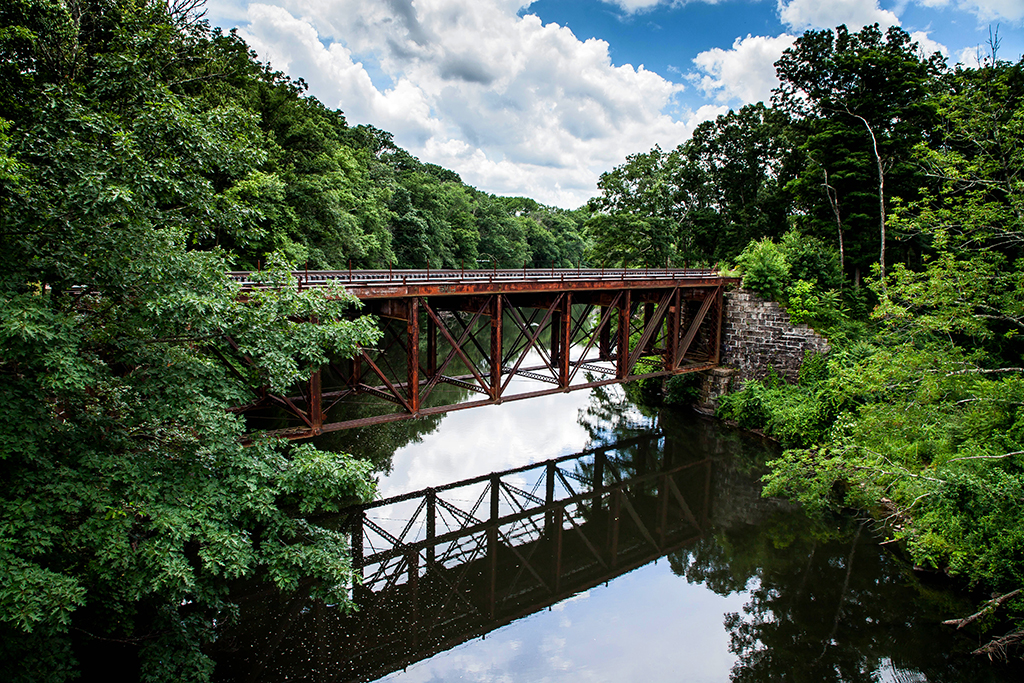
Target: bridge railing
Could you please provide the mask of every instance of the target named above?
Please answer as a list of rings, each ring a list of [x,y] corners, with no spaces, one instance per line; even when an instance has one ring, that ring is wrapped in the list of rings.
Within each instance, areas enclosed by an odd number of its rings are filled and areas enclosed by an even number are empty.
[[[635,268],[520,269],[438,270],[428,269],[293,271],[292,274],[300,288],[321,287],[331,285],[365,285],[414,284],[452,282],[591,282],[599,281],[610,282],[664,280],[670,281],[691,278],[717,277],[718,271],[712,268]],[[263,287],[256,271],[230,271],[227,276],[247,289]]]

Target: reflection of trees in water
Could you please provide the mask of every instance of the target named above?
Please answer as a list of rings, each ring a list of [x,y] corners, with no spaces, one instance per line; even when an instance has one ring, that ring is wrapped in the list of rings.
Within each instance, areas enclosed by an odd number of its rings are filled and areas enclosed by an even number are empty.
[[[599,386],[591,390],[588,405],[578,412],[577,422],[588,434],[588,448],[595,448],[606,444],[617,443],[658,431],[664,434],[676,458],[682,456],[699,458],[712,457],[729,460],[731,469],[739,467],[746,472],[760,467],[769,459],[778,455],[779,449],[774,443],[738,430],[724,429],[721,423],[689,411],[644,402],[638,398],[644,393],[635,388],[640,382],[633,382],[628,384]]]
[[[657,413],[641,412],[625,391],[617,385],[596,386],[590,393],[589,404],[579,411],[577,422],[588,432],[589,446],[594,447],[627,439],[652,431],[658,427]],[[588,373],[587,381],[593,381]]]
[[[423,437],[436,431],[444,417],[443,413],[412,419],[380,424],[325,434],[312,441],[320,449],[330,451],[348,453],[360,459],[373,463],[375,472],[390,474],[392,467],[392,457],[396,451],[411,443],[419,443]]]
[[[741,613],[726,614],[724,623],[730,635],[730,650],[739,657],[731,675],[732,681],[878,681],[882,671],[890,671],[889,680],[965,681],[1006,680],[1004,671],[966,654],[977,645],[939,625],[945,615],[968,608],[947,591],[922,586],[906,563],[888,553],[857,520],[847,519],[831,525],[810,521],[799,512],[779,510],[758,525],[740,524],[720,527],[693,546],[669,557],[672,569],[692,583],[702,583],[721,596],[747,589],[749,597]]]

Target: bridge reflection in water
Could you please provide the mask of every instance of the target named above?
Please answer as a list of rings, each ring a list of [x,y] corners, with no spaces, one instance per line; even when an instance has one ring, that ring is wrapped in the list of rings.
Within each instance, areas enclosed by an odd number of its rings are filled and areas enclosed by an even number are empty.
[[[348,614],[300,594],[285,597],[271,590],[241,596],[239,624],[223,643],[235,651],[220,660],[219,672],[235,680],[276,680],[370,681],[500,627],[691,544],[702,536],[707,526],[711,479],[711,461],[673,452],[673,442],[656,433],[511,470],[457,482],[351,508],[340,517],[340,526],[352,534],[353,562],[363,581],[352,592],[359,611]]]

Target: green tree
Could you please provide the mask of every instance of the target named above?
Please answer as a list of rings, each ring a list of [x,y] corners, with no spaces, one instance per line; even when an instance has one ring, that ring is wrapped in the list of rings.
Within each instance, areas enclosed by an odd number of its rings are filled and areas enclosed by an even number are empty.
[[[143,680],[208,679],[213,666],[200,649],[218,621],[230,617],[226,581],[261,573],[288,590],[304,575],[319,577],[319,590],[342,602],[351,579],[344,536],[314,523],[311,516],[372,494],[365,466],[345,456],[257,439],[243,448],[244,423],[224,408],[245,403],[252,382],[284,389],[334,354],[345,355],[378,337],[370,320],[351,316],[353,301],[340,292],[297,292],[283,262],[271,261],[266,290],[244,298],[226,275],[230,257],[223,249],[198,250],[219,235],[245,245],[260,203],[249,199],[253,185],[267,187],[268,139],[256,115],[231,101],[217,104],[183,91],[172,65],[188,60],[207,35],[202,24],[175,23],[163,2],[128,0],[71,3],[27,0],[4,5],[0,62],[23,93],[4,90],[0,126],[0,465],[0,667],[6,680],[65,680],[75,672],[73,641],[88,649],[111,640],[138,644]]]
[[[646,247],[641,247],[650,257],[645,265],[665,265],[665,258],[678,264],[733,259],[750,240],[779,237],[785,231],[790,202],[785,187],[798,170],[801,157],[785,133],[789,117],[758,102],[699,125],[690,139],[668,154],[657,147],[647,153],[631,155],[624,164],[601,176],[598,187],[602,194],[589,202],[593,212],[625,218],[618,221],[598,221],[590,231],[598,253],[606,258],[613,252],[630,253],[638,248],[630,242],[629,221],[641,221]],[[599,233],[606,227],[615,230],[616,237]]]
[[[666,221],[655,217],[644,218],[631,214],[595,214],[585,225],[593,247],[588,260],[597,265],[612,267],[662,267],[671,262],[674,244],[671,238],[672,231],[666,227]]]
[[[691,259],[714,260],[732,260],[749,241],[767,238],[777,239],[785,232],[791,201],[786,186],[799,170],[803,157],[795,148],[788,135],[789,117],[758,102],[699,125],[690,139],[678,149],[682,165],[673,170],[674,183],[690,198],[691,205],[681,221],[683,234]]]
[[[790,265],[784,252],[770,239],[751,242],[737,258],[737,264],[743,275],[742,283],[744,287],[777,300],[781,299],[790,275]]]
[[[851,34],[844,25],[834,30],[808,31],[775,63],[780,82],[772,97],[776,107],[800,119],[802,147],[812,162],[795,188],[802,189],[805,199],[817,209],[810,211],[820,225],[838,222],[840,241],[845,230],[853,232],[852,257],[858,273],[871,263],[868,234],[878,234],[876,250],[883,280],[886,269],[886,227],[887,203],[895,196],[913,200],[923,180],[911,165],[911,149],[926,136],[934,121],[934,111],[928,96],[929,85],[945,66],[940,54],[922,57],[918,46],[902,28],[892,26],[883,34],[877,24]]]

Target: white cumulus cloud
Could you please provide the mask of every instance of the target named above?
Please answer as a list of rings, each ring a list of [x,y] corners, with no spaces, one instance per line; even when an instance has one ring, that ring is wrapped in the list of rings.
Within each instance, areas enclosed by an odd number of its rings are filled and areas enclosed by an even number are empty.
[[[795,31],[801,31],[813,28],[833,28],[843,23],[852,31],[856,31],[865,26],[877,23],[884,29],[901,23],[894,12],[881,9],[876,0],[788,0],[778,0],[778,8],[781,21]]]
[[[922,55],[926,57],[930,56],[936,52],[938,52],[949,58],[949,51],[946,46],[930,38],[927,32],[918,31],[910,32],[910,36],[913,41],[918,43]]]
[[[745,38],[737,38],[730,49],[715,48],[700,53],[693,61],[698,70],[688,76],[703,93],[721,103],[737,102],[743,104],[768,100],[772,91],[778,84],[774,64],[781,56],[783,51],[794,43],[795,36],[783,34],[776,37],[753,36],[749,35]]]
[[[714,5],[728,0],[601,0],[601,2],[614,5],[626,12],[632,14],[648,11],[653,9],[658,6],[680,7],[692,3],[698,3]]]
[[[962,0],[957,4],[962,9],[973,12],[983,21],[987,21],[1003,19],[1013,22],[1024,22],[1024,1],[1020,0]]]
[[[1020,0],[955,0],[916,0],[917,3],[927,7],[944,7],[954,4],[961,10],[975,14],[981,22],[997,21],[1002,20],[1013,22],[1024,22],[1024,1]]]
[[[529,195],[542,202],[567,207],[579,206],[595,193],[599,174],[622,162],[626,155],[658,145],[671,148],[685,140],[698,123],[725,110],[719,106],[707,106],[674,118],[665,112],[683,87],[641,66],[612,64],[607,42],[596,39],[580,40],[567,27],[543,23],[535,15],[517,13],[531,4],[525,0],[274,0],[249,6],[239,32],[263,59],[270,60],[274,67],[309,82],[310,92],[330,107],[342,108],[351,124],[368,123],[395,133],[396,142],[424,160],[459,171],[465,181],[491,193]]]
[[[792,46],[798,36],[786,33],[773,37],[748,35],[744,38],[737,38],[729,49],[715,48],[699,53],[693,62],[697,68],[686,76],[702,92],[714,101],[736,107],[755,102],[769,100],[772,91],[778,84],[774,63],[781,57],[783,51]],[[894,13],[880,9],[876,0],[835,0],[827,4],[816,0],[779,0],[778,9],[781,21],[796,32],[808,29],[830,29],[844,23],[851,31],[858,31],[865,25],[879,23],[883,29],[901,23]],[[949,51],[946,46],[934,40],[925,31],[916,31],[909,33],[925,56],[938,52],[948,57]]]
[[[662,0],[602,0],[603,2],[617,6],[627,13],[634,13],[652,9],[661,4],[671,4]]]

